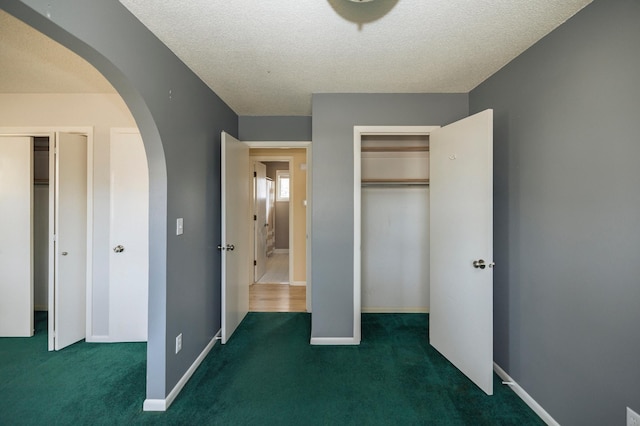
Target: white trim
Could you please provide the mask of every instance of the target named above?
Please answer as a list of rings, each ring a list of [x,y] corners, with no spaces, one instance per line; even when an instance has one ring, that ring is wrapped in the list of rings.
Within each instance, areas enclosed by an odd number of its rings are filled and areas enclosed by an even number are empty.
[[[315,337],[317,338],[312,337],[310,341],[310,345],[360,345],[360,339],[349,337],[334,338],[328,337]]]
[[[87,343],[114,343],[110,336],[108,335],[91,335],[90,340],[86,339]]]
[[[145,399],[143,406],[143,411],[166,411],[170,406],[194,373],[216,343],[221,334],[221,330],[219,330],[185,373],[170,392],[165,399]]]
[[[275,254],[288,254],[290,253],[290,249],[274,249],[273,252]]]
[[[272,148],[298,148],[302,149],[307,148],[311,145],[311,141],[242,141],[246,144],[251,148],[265,148],[263,149]]]
[[[311,229],[312,216],[311,214],[313,201],[312,192],[312,145],[309,143],[307,147],[306,154],[307,167],[306,170],[306,198],[305,202],[306,216],[306,237],[305,241],[306,249],[306,293],[306,311],[310,314],[312,311],[312,303],[311,274],[312,264],[311,260],[312,256],[311,249],[312,233]]]
[[[361,218],[362,214],[361,209],[361,140],[363,135],[428,135],[433,131],[441,127],[439,126],[354,126],[354,179],[353,183],[354,193],[354,247],[353,257],[354,261],[353,276],[353,285],[354,317],[353,321],[354,327],[354,335],[359,343],[361,336],[361,315],[362,311],[361,300]]]
[[[362,307],[361,310],[362,313],[427,313],[429,312],[428,308],[422,307]]]
[[[553,426],[560,426],[560,424],[541,406],[519,385],[499,366],[494,361],[494,370],[498,376],[502,378],[503,384],[507,385],[548,425]]]
[[[94,226],[93,222],[94,212],[94,178],[94,150],[93,127],[86,133],[87,141],[87,219],[86,217],[87,225],[86,234],[87,244],[86,248],[87,256],[86,264],[85,315],[85,339],[92,335],[93,325],[92,297],[93,283],[93,232]]]
[[[292,281],[290,285],[293,286],[306,286],[306,281]]]
[[[361,145],[363,130],[362,126],[354,126],[354,177],[353,184],[354,206],[354,215],[353,219],[354,227],[353,277],[353,334],[360,342],[361,334],[361,239]]]

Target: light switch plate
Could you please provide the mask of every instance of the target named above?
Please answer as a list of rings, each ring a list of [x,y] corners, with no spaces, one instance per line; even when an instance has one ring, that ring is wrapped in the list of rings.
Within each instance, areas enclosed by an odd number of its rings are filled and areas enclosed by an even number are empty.
[[[176,354],[181,351],[182,347],[182,333],[180,333],[176,338],[176,343],[175,352]]]
[[[176,235],[182,235],[184,231],[183,220],[183,218],[178,218],[177,221],[176,231]]]

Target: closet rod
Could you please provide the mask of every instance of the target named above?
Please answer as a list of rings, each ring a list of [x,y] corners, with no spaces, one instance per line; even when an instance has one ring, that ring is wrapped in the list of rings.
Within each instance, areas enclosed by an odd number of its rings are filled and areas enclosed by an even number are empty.
[[[362,152],[429,152],[429,146],[362,146],[361,149]]]
[[[361,183],[361,187],[390,187],[413,186],[429,186],[429,180],[412,180],[406,179],[408,180],[363,180]]]

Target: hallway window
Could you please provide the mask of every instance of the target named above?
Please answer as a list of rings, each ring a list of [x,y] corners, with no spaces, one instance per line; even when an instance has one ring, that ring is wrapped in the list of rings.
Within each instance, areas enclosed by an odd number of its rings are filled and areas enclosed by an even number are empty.
[[[276,201],[289,201],[290,187],[290,176],[288,171],[284,170],[278,170],[276,174]]]

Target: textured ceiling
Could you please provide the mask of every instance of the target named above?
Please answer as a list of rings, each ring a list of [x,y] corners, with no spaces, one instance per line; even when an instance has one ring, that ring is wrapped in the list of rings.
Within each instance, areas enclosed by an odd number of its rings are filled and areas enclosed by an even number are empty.
[[[23,23],[0,9],[0,93],[115,93],[114,89],[102,75],[83,59],[74,53]]]
[[[398,93],[405,92],[468,92],[526,49],[588,4],[590,0],[380,0],[367,3],[355,3],[345,0],[289,0],[267,1],[243,0],[119,0],[240,115],[310,115],[312,93],[352,92]]]
[[[289,0],[267,1],[243,0],[119,0],[136,16],[210,87],[240,115],[311,115],[311,93],[466,93],[588,4],[591,0],[379,0],[356,4],[346,0]],[[0,10],[0,93],[102,93],[115,91],[93,67],[73,53]]]

